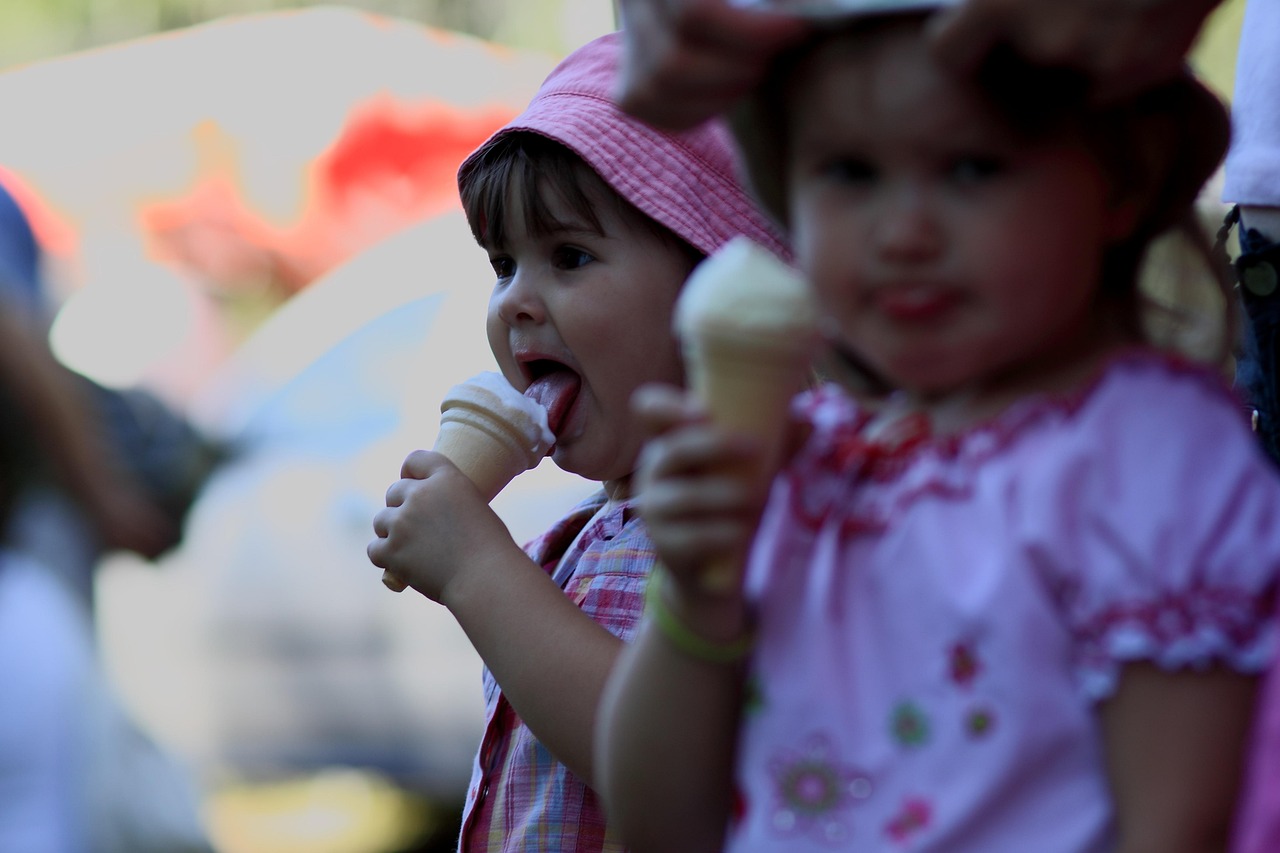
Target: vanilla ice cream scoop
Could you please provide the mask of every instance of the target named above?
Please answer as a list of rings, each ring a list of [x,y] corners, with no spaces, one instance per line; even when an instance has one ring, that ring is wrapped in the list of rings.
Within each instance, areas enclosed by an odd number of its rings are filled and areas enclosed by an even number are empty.
[[[447,456],[471,478],[490,501],[514,475],[537,465],[554,444],[555,438],[549,427],[547,409],[536,401],[521,394],[500,373],[484,372],[449,389],[441,405],[442,414],[440,432],[435,449]],[[473,444],[488,459],[499,464],[486,463],[482,468],[495,470],[493,474],[485,474],[476,466],[464,467],[460,460],[471,458],[474,454],[469,453],[455,457],[449,450],[458,449],[457,439],[473,429],[491,436],[494,446],[468,439],[463,444]],[[497,472],[504,474],[519,465],[511,477],[500,477]],[[450,449],[442,449],[441,442],[447,440]]]
[[[554,445],[555,438],[549,427],[547,410],[541,404],[521,394],[499,373],[484,372],[449,389],[441,404],[441,423],[434,450],[449,458],[477,487],[487,501],[491,501],[517,475],[538,465]],[[402,591],[407,585],[390,571],[384,571],[382,583],[394,591]]]
[[[759,469],[749,473],[762,486],[777,470],[786,433],[791,400],[807,384],[818,339],[817,310],[807,283],[798,272],[746,237],[736,237],[697,267],[686,283],[675,308],[675,327],[682,344],[690,388],[702,399],[713,422],[756,439],[763,446]],[[726,590],[739,581],[741,554],[709,568],[703,580],[709,590]]]
[[[687,344],[706,337],[738,337],[751,341],[763,339],[747,348],[773,351],[781,347],[811,352],[817,323],[817,311],[808,284],[800,274],[769,251],[743,236],[732,239],[695,269],[684,286],[675,309],[676,334]]]

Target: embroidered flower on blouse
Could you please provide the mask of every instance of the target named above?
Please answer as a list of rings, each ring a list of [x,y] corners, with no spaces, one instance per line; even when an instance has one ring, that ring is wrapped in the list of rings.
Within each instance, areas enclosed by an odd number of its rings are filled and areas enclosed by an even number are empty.
[[[873,785],[869,776],[855,767],[841,764],[838,760],[832,742],[826,735],[818,734],[808,738],[798,750],[788,750],[774,758],[769,765],[777,801],[772,822],[775,829],[787,835],[802,834],[821,842],[836,844],[847,841],[850,834],[851,809],[858,802],[871,796]]]
[[[971,709],[965,714],[964,725],[966,733],[973,739],[980,739],[988,735],[995,724],[995,715],[989,708],[980,706]]]
[[[912,797],[905,800],[897,815],[888,822],[885,827],[885,833],[895,842],[901,844],[907,842],[916,834],[928,827],[932,816],[932,806],[927,800],[917,797]]]
[[[897,705],[892,713],[890,726],[894,739],[901,745],[913,748],[922,746],[928,742],[930,734],[930,727],[929,722],[923,711],[916,705],[908,700]]]
[[[983,668],[972,643],[962,641],[954,643],[949,652],[949,674],[952,681],[959,686],[965,688],[970,687]]]

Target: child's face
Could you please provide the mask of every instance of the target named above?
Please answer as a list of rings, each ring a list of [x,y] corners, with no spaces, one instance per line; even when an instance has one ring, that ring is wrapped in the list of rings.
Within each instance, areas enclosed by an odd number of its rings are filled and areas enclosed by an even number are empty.
[[[648,227],[639,214],[622,208],[601,189],[588,192],[603,233],[597,233],[552,192],[545,198],[552,213],[564,226],[545,236],[532,236],[518,201],[522,187],[513,187],[508,197],[505,245],[486,245],[497,278],[489,307],[487,326],[490,345],[505,377],[519,390],[542,384],[556,441],[553,458],[561,468],[595,480],[625,482],[633,470],[643,438],[630,412],[630,395],[645,382],[683,383],[683,372],[679,349],[671,330],[673,305],[692,265],[687,256]]]
[[[1110,205],[1104,173],[1083,145],[1065,131],[1033,143],[1019,138],[994,117],[971,86],[948,76],[931,58],[918,24],[906,21],[884,26],[858,42],[828,42],[799,70],[792,84],[787,158],[788,206],[798,260],[814,284],[838,344],[855,352],[894,385],[927,396],[984,386],[1017,369],[1058,363],[1081,355],[1096,311],[1102,249],[1124,225]]]

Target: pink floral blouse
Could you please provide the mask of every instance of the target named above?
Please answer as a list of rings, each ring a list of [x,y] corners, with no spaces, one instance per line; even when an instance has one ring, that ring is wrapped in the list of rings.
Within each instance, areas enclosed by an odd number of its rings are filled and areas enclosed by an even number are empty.
[[[1275,644],[1274,587],[1280,560],[1280,481],[1261,455],[1242,413],[1218,378],[1159,354],[1137,349],[1118,358],[1080,395],[1029,400],[979,428],[951,437],[915,436],[893,447],[866,443],[859,435],[867,417],[836,390],[823,389],[796,401],[814,434],[775,486],[748,572],[748,589],[759,609],[759,635],[738,753],[737,802],[728,851],[945,851],[949,853],[1084,853],[1112,848],[1113,821],[1095,704],[1113,692],[1123,663],[1145,659],[1170,670],[1222,662],[1247,673],[1265,669]]]

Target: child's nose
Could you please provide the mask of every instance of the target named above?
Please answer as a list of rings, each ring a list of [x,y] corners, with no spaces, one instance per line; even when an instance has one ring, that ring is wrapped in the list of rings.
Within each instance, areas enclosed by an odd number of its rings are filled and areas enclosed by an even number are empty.
[[[539,323],[545,321],[545,306],[540,296],[535,275],[520,268],[510,279],[495,292],[493,299],[496,303],[498,315],[509,327],[528,323]]]
[[[899,261],[916,261],[930,259],[938,254],[943,244],[941,227],[932,203],[926,192],[917,187],[903,187],[890,195],[885,201],[875,225],[875,246],[884,258]]]

